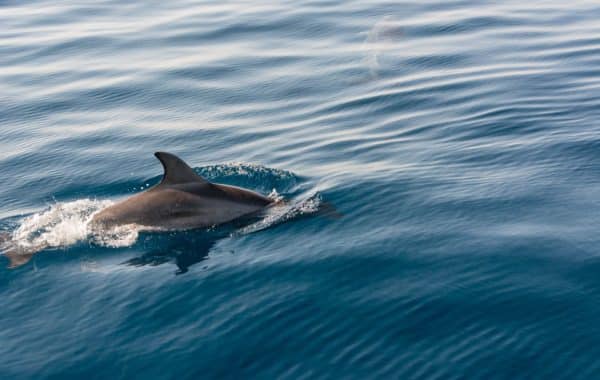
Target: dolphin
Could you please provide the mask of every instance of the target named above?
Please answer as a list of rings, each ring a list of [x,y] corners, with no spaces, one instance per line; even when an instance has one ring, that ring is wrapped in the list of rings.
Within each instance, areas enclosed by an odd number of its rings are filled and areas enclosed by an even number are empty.
[[[134,195],[102,210],[93,216],[88,229],[94,233],[101,233],[115,227],[134,224],[141,230],[152,231],[182,231],[215,226],[236,220],[245,216],[250,216],[278,202],[256,192],[235,186],[213,183],[195,173],[193,169],[177,156],[164,152],[156,152],[155,156],[159,159],[164,169],[163,178],[159,184],[143,192]],[[9,267],[16,267],[27,263],[35,253],[48,247],[44,245],[31,247],[20,247],[12,242],[9,233],[0,232],[0,249],[10,261]]]
[[[100,228],[104,229],[127,224],[134,224],[150,230],[174,230],[179,231],[214,226],[232,221],[246,215],[255,213],[274,203],[274,200],[255,192],[243,188],[210,182],[197,174],[183,160],[172,154],[164,152],[156,152],[155,155],[163,165],[164,174],[160,183],[147,191],[137,194],[101,211],[94,216],[91,222],[92,229]]]

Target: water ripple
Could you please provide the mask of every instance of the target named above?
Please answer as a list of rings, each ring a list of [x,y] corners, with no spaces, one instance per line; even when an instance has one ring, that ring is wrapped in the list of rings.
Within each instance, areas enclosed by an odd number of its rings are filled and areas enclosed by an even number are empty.
[[[0,142],[3,185],[0,189],[0,238],[26,224],[22,237],[55,242],[25,267],[0,271],[1,314],[0,377],[120,378],[421,378],[435,379],[594,378],[600,369],[597,362],[598,330],[597,229],[600,206],[598,117],[600,113],[598,4],[587,1],[528,3],[519,2],[429,1],[408,3],[316,1],[268,3],[220,2],[119,3],[110,0],[84,4],[42,1],[0,2]],[[288,201],[249,225],[206,231],[199,235],[136,235],[127,247],[109,248],[88,239],[83,228],[90,206],[143,190],[159,181],[160,169],[150,153],[161,150],[177,152],[211,180],[251,188]]]

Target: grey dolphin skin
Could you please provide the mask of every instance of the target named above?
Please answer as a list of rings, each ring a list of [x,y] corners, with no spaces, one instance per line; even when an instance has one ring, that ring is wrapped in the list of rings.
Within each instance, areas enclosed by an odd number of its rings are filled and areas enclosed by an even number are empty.
[[[183,160],[172,154],[164,152],[156,152],[155,156],[159,159],[164,168],[164,174],[160,183],[147,191],[137,194],[106,208],[95,215],[90,223],[90,230],[98,232],[122,225],[137,224],[142,230],[179,231],[213,226],[229,222],[246,215],[253,214],[275,203],[274,200],[252,191],[234,186],[212,183],[198,175]],[[10,234],[3,232],[0,236],[0,250],[5,251],[5,255],[10,261],[9,267],[16,267],[27,263],[34,254],[48,247],[46,246],[21,248],[11,243]]]
[[[211,183],[194,172],[184,161],[172,154],[158,151],[155,155],[164,166],[164,175],[162,181],[156,186],[144,192],[133,196],[103,210],[94,216],[91,223],[93,229],[99,227],[104,229],[120,225],[135,224],[153,229],[168,230],[183,230],[213,226],[232,221],[242,216],[254,213],[272,204],[273,200],[255,192],[242,188],[221,184]]]

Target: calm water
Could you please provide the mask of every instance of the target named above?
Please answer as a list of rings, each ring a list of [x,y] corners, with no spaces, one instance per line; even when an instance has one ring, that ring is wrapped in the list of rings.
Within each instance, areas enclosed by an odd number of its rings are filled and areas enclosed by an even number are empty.
[[[50,245],[26,265],[10,271],[0,256],[0,377],[4,379],[332,378],[471,379],[600,379],[600,233],[600,5],[589,1],[503,1],[419,1],[402,3],[378,1],[245,2],[91,2],[77,5],[54,1],[0,1],[0,228],[22,243]],[[152,154],[156,149],[177,153],[210,180],[246,187],[288,200],[287,207],[250,223],[182,234],[144,234],[131,231],[99,241],[89,236],[85,226],[91,214],[117,199],[156,184],[163,170]],[[320,212],[331,204],[344,216],[336,219]]]

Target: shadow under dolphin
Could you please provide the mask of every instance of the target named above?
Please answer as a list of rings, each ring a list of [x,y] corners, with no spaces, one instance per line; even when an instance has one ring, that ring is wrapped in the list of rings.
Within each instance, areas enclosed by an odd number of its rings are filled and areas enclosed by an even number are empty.
[[[208,259],[210,251],[218,241],[231,237],[237,231],[263,218],[263,212],[258,212],[208,230],[198,230],[176,231],[165,233],[150,232],[141,234],[138,238],[138,243],[148,250],[142,254],[129,259],[120,264],[139,267],[144,266],[156,266],[170,263],[174,263],[177,267],[176,275],[184,274],[192,266]]]
[[[141,255],[128,259],[120,264],[139,267],[144,266],[156,266],[169,263],[174,263],[178,268],[175,273],[178,275],[188,272],[189,268],[193,265],[208,259],[210,251],[214,246],[216,242],[225,237],[218,237],[211,235],[206,236],[202,233],[194,234],[188,232],[184,233],[178,233],[174,235],[186,235],[184,236],[174,236],[171,233],[167,240],[158,234],[150,239],[152,247]]]

